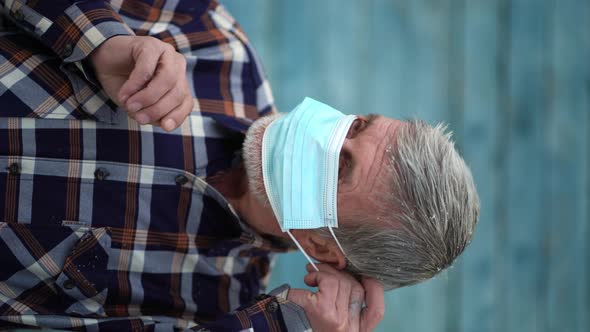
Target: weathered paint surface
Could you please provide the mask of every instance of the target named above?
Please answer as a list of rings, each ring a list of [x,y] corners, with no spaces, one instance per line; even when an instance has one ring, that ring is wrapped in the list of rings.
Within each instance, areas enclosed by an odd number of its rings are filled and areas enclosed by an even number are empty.
[[[560,331],[575,332],[590,331],[590,101],[590,0],[324,0],[320,1],[228,0],[224,3],[241,24],[257,49],[269,75],[279,109],[285,112],[309,95],[349,113],[377,113],[398,118],[418,117],[433,123],[440,121],[448,122],[461,151],[472,169],[482,201],[481,217],[472,244],[454,266],[437,278],[424,284],[386,294],[386,317],[377,331],[450,332],[488,332],[504,331],[533,332]],[[305,261],[301,254],[291,254],[280,259],[274,270],[272,286],[288,281],[295,287],[302,287]]]

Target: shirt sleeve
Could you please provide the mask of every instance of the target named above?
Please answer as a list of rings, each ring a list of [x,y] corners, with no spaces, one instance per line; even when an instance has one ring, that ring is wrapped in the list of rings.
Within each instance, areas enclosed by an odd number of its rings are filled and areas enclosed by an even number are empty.
[[[290,287],[287,283],[270,292],[270,295],[276,296],[279,300],[280,304],[280,307],[283,319],[288,332],[293,332],[312,331],[311,326],[304,311],[302,307],[293,302],[287,300],[288,293],[290,289]]]
[[[302,308],[296,304],[287,300],[287,297],[290,287],[285,284],[272,291],[269,295],[265,294],[261,294],[256,297],[255,302],[242,306],[232,313],[224,316],[216,321],[208,323],[200,323],[196,331],[208,331],[212,332],[229,331],[254,331],[259,332],[274,331],[297,332],[312,332],[311,326]]]
[[[117,13],[106,1],[89,0],[85,1],[65,0],[39,1],[11,0],[0,0],[0,4],[3,14],[11,18],[17,26],[33,35],[54,52],[63,62],[68,63],[80,61],[84,59],[96,48],[109,38],[118,35],[134,35],[133,31],[128,27]]]

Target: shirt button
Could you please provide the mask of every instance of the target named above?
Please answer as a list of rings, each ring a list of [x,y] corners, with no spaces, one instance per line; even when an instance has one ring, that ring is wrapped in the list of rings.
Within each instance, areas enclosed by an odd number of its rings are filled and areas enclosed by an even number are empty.
[[[189,180],[185,175],[178,175],[175,177],[175,181],[177,185],[182,186],[190,181]]]
[[[279,307],[278,303],[274,300],[267,303],[266,308],[267,311],[271,313],[272,313],[276,312]]]
[[[76,287],[75,283],[71,280],[68,279],[63,282],[63,287],[68,290],[70,290]]]
[[[16,175],[20,174],[21,170],[20,165],[17,163],[13,163],[8,166],[10,167],[7,167],[7,171],[8,170],[10,175]]]
[[[69,43],[64,46],[63,55],[64,57],[68,57],[72,55],[73,53],[74,48],[72,44],[70,43]]]
[[[16,21],[20,22],[24,21],[24,13],[20,9],[16,11],[15,11],[13,15],[13,17]]]
[[[102,180],[107,179],[105,178],[111,174],[106,170],[107,169],[102,168],[97,168],[94,173],[95,179],[98,180]]]

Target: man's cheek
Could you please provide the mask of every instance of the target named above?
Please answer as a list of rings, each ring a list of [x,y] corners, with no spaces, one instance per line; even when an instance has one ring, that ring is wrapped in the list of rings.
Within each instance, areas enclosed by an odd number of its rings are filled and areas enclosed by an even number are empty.
[[[349,192],[339,192],[337,201],[338,209],[338,215],[339,225],[344,225],[346,220],[350,220],[354,214],[355,210],[357,212],[361,209],[361,205],[358,198],[356,198]]]

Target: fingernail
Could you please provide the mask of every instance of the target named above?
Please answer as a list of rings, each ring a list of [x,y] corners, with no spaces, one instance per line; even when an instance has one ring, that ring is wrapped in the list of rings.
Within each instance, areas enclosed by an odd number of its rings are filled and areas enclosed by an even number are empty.
[[[129,97],[128,95],[125,95],[121,97],[120,100],[121,104],[124,104],[127,100]]]
[[[142,108],[141,104],[137,102],[133,102],[128,106],[128,110],[131,112],[136,112]]]
[[[138,113],[135,117],[136,121],[141,124],[144,125],[150,122],[150,120],[149,116],[143,113],[139,114]]]
[[[172,119],[166,119],[163,124],[163,128],[168,131],[175,129],[176,125],[175,121]]]

